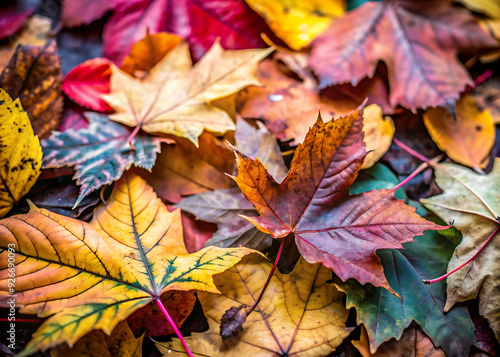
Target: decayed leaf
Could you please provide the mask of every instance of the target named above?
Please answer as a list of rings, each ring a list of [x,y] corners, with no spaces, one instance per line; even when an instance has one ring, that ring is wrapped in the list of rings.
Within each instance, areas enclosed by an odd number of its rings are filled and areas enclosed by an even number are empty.
[[[345,10],[345,2],[342,0],[329,0],[325,1],[317,0],[313,1],[281,0],[246,0],[246,2],[266,20],[273,32],[291,48],[297,50],[307,45],[318,35],[326,30],[333,18],[337,17],[343,14]]]
[[[376,190],[353,196],[349,195],[348,188],[354,181],[366,155],[362,129],[362,118],[358,109],[352,115],[323,123],[320,117],[306,137],[304,143],[297,148],[287,177],[279,184],[272,178],[259,160],[254,160],[237,153],[238,175],[235,179],[247,199],[254,204],[261,217],[247,217],[262,231],[270,234],[275,238],[282,238],[293,233],[300,252],[310,263],[321,262],[331,269],[343,280],[354,278],[363,284],[367,282],[390,289],[375,251],[384,248],[402,248],[401,243],[411,241],[413,236],[421,234],[425,230],[441,227],[418,216],[413,208],[396,199],[392,190]]]
[[[34,135],[28,115],[23,109],[19,99],[13,101],[7,93],[0,88],[0,202],[0,218],[5,216],[11,209],[24,195],[28,193],[39,177],[42,160],[42,150],[40,146],[38,137]]]
[[[143,336],[136,338],[126,322],[121,322],[115,327],[110,336],[101,331],[93,331],[83,337],[71,348],[67,347],[51,349],[51,357],[142,357],[142,350]]]
[[[134,75],[136,71],[147,74],[168,52],[176,47],[182,40],[182,38],[176,35],[165,33],[160,33],[152,35],[147,32],[145,37],[133,45],[129,54],[124,59],[120,67],[125,72],[131,75]]]
[[[62,89],[67,96],[73,101],[84,107],[91,109],[98,112],[108,113],[112,113],[113,109],[101,97],[105,94],[109,93],[111,72],[109,60],[102,58],[93,58],[75,67],[67,74],[62,83]]]
[[[199,296],[210,327],[206,333],[195,333],[185,338],[193,353],[210,356],[323,356],[333,351],[349,333],[351,329],[344,326],[348,315],[342,303],[342,296],[333,285],[325,282],[331,278],[331,271],[320,264],[310,264],[301,258],[290,275],[275,272],[263,297],[255,311],[247,317],[247,323],[237,338],[230,338],[224,343],[219,333],[220,320],[225,311],[235,304],[252,305],[259,294],[273,264],[257,256],[250,256],[224,274],[213,277],[222,295],[200,293]],[[185,355],[179,341],[176,339],[169,343],[157,343],[156,345],[165,356],[178,356]]]
[[[488,110],[479,111],[473,97],[466,94],[456,104],[456,117],[454,117],[444,108],[429,108],[424,115],[424,122],[433,140],[438,146],[442,150],[452,159],[457,162],[478,170],[485,168],[488,163],[488,155],[495,141],[495,127],[493,119]]]
[[[365,76],[372,77],[379,61],[383,61],[387,64],[391,106],[399,104],[412,110],[434,106],[445,106],[453,108],[454,103],[465,86],[473,84],[469,74],[456,58],[457,51],[465,48],[496,47],[497,43],[478,24],[468,10],[452,7],[448,1],[439,3],[426,2],[383,1],[385,2],[369,2],[333,22],[328,30],[314,41],[309,64],[319,76],[322,88],[332,84],[349,82],[355,85]]]
[[[446,352],[447,356],[460,357],[468,356],[471,345],[475,343],[474,328],[466,307],[457,307],[445,313],[443,308],[446,295],[446,285],[444,281],[429,285],[424,284],[421,280],[429,276],[438,276],[446,271],[446,266],[455,246],[445,238],[436,232],[425,232],[423,236],[418,238],[413,242],[406,243],[403,250],[380,250],[376,253],[380,256],[387,279],[395,291],[400,295],[401,300],[383,288],[377,288],[370,285],[363,286],[351,279],[344,283],[337,283],[339,289],[347,294],[347,308],[355,307],[358,315],[357,320],[358,324],[363,323],[368,332],[371,354],[375,352],[382,343],[392,338],[400,339],[404,329],[413,321],[419,324],[422,329],[432,340],[435,346],[439,346]]]
[[[386,357],[401,356],[424,357],[444,357],[446,356],[442,349],[434,347],[434,346],[430,338],[417,327],[411,326],[406,329],[401,337],[398,341],[391,339],[391,340],[380,345],[375,353],[371,353],[370,349],[368,336],[365,328],[362,326],[360,341],[352,341],[352,343],[358,350],[363,357]]]
[[[243,195],[240,189],[236,187],[226,189],[216,190],[202,193],[186,198],[177,205],[185,211],[191,213],[201,220],[216,223],[218,227],[217,232],[206,242],[206,246],[213,245],[221,247],[229,247],[244,246],[261,250],[265,250],[270,247],[272,240],[268,234],[261,232],[250,222],[241,216],[255,215],[255,208]],[[235,136],[237,149],[252,158],[258,157],[264,164],[270,168],[270,173],[280,181],[286,176],[287,170],[280,152],[276,139],[261,123],[257,121],[258,129],[241,119],[237,120]]]
[[[462,264],[474,255],[500,224],[500,159],[496,158],[492,173],[485,175],[479,175],[466,168],[451,164],[441,164],[436,166],[436,181],[445,193],[430,198],[421,200],[424,205],[436,213],[445,221],[453,222],[453,226],[460,230],[463,236],[462,241],[457,247],[448,265],[449,272]],[[500,276],[498,266],[500,250],[500,238],[498,232],[480,254],[470,263],[447,278],[447,297],[445,311],[449,310],[455,303],[475,298],[479,293],[479,311],[488,321],[496,336],[500,341]],[[438,274],[425,277],[427,279],[439,276]]]
[[[250,84],[258,84],[255,71],[257,62],[268,54],[271,50],[252,50],[224,51],[217,42],[206,55],[192,68],[187,43],[181,42],[178,46],[167,54],[151,71],[149,76],[143,80],[136,79],[112,65],[111,93],[103,97],[116,111],[110,118],[130,126],[139,126],[144,130],[150,132],[161,132],[187,138],[196,144],[198,137],[204,129],[215,132],[225,132],[234,128],[234,124],[226,112],[210,104],[213,100],[227,96]]]
[[[155,162],[156,155],[160,150],[160,144],[166,139],[139,134],[133,140],[135,150],[131,150],[128,140],[131,131],[126,127],[109,120],[107,116],[93,113],[86,113],[90,123],[88,128],[77,130],[68,130],[64,132],[56,132],[48,139],[42,141],[44,156],[43,164],[44,168],[52,168],[66,166],[75,166],[77,183],[81,185],[80,194],[73,207],[77,207],[84,197],[93,191],[120,178],[124,171],[128,169],[132,164],[150,170]]]
[[[211,133],[205,132],[199,137],[199,148],[186,139],[176,139],[175,144],[163,146],[161,154],[159,154],[151,173],[140,174],[150,183],[161,198],[172,203],[178,203],[185,196],[208,191],[228,188],[232,180],[224,173],[231,172],[234,166],[234,155],[227,144],[218,140]]]
[[[368,106],[363,109],[363,124],[364,140],[366,147],[367,154],[363,163],[362,169],[366,169],[374,165],[387,151],[390,147],[395,130],[394,123],[390,117],[382,115],[382,111],[381,107],[373,103],[372,105]]]
[[[10,61],[3,71],[0,76],[0,87],[7,91],[11,97],[18,97],[29,116],[35,133],[41,138],[45,138],[50,136],[51,131],[57,128],[61,117],[63,101],[61,93],[61,83],[62,79],[61,75],[60,64],[55,41],[43,46],[19,45]]]
[[[245,248],[223,249],[212,247],[187,255],[183,242],[180,210],[170,212],[144,180],[135,175],[126,175],[116,184],[109,200],[96,210],[91,225],[33,207],[28,214],[15,216],[0,221],[1,248],[2,262],[7,262],[8,246],[16,251],[16,303],[22,313],[36,313],[43,317],[54,315],[45,321],[33,335],[31,340],[19,356],[27,356],[38,350],[44,350],[65,342],[70,346],[91,330],[101,329],[109,335],[115,326],[135,311],[168,291],[197,289],[202,291],[219,292],[212,281],[212,275],[226,270],[252,251]],[[2,263],[0,301],[2,307],[6,307],[9,293],[7,287],[8,272],[6,263]]]

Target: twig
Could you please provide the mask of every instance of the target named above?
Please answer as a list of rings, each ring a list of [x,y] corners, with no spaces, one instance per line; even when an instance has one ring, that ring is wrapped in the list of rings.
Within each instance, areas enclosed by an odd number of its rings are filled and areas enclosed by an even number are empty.
[[[180,331],[166,309],[161,300],[160,297],[158,297],[155,299],[162,312],[173,329],[174,329],[175,333],[178,337],[186,350],[186,352],[190,357],[194,357],[192,353],[186,343]]]

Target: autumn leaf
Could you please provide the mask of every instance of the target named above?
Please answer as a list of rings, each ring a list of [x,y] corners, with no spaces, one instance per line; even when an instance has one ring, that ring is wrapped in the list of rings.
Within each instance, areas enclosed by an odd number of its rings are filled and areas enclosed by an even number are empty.
[[[247,199],[255,205],[260,217],[248,217],[262,231],[270,234],[275,238],[282,238],[293,232],[300,253],[311,263],[321,262],[331,269],[343,280],[354,278],[362,284],[369,283],[390,289],[375,251],[384,248],[402,248],[401,244],[429,229],[440,229],[441,227],[418,216],[414,209],[395,199],[393,190],[378,190],[352,196],[348,195],[348,188],[354,181],[366,155],[362,129],[362,118],[358,109],[352,115],[325,123],[319,118],[295,153],[288,176],[279,184],[273,179],[259,160],[254,160],[237,153],[238,175],[235,179]]]
[[[252,251],[245,248],[232,249],[206,248],[193,254],[187,254],[183,242],[180,210],[170,212],[144,180],[134,175],[125,175],[115,186],[108,201],[97,209],[90,224],[55,214],[33,206],[28,214],[15,216],[0,221],[0,230],[2,250],[1,255],[6,258],[9,248],[14,249],[16,254],[16,271],[25,273],[16,277],[16,303],[22,313],[37,313],[42,317],[54,315],[45,321],[33,335],[31,340],[19,356],[27,356],[38,350],[44,350],[65,342],[70,346],[91,330],[100,329],[109,335],[116,325],[138,309],[159,298],[165,292],[175,290],[198,290],[219,293],[212,279],[212,275],[226,270]],[[3,265],[0,298],[1,307],[8,306],[7,267]]]
[[[42,150],[40,146],[38,137],[34,135],[28,115],[23,109],[19,99],[13,100],[4,90],[0,88],[0,116],[2,119],[0,122],[0,217],[4,217],[23,196],[28,193],[39,177],[42,160]]]
[[[474,85],[465,68],[456,59],[457,52],[465,48],[469,50],[487,47],[497,47],[497,42],[481,29],[479,25],[467,10],[453,7],[447,2],[436,4],[435,2],[419,3],[396,1],[387,2],[368,2],[333,22],[329,29],[315,40],[309,63],[320,79],[320,87],[349,82],[355,85],[366,76],[372,77],[379,61],[383,61],[387,66],[390,91],[390,105],[399,104],[414,111],[418,108],[441,106],[453,109],[455,101],[467,85]]]
[[[33,13],[33,9],[25,11],[20,12],[16,11],[15,7],[11,7],[6,9],[0,9],[0,40],[4,39],[13,35],[20,31],[26,22],[29,16]]]
[[[383,116],[381,107],[375,104],[373,104],[364,108],[363,113],[363,124],[364,140],[366,147],[367,155],[363,163],[362,169],[366,169],[373,166],[388,150],[392,142],[395,131],[395,127],[391,117]]]
[[[219,333],[220,320],[225,311],[235,304],[252,305],[259,294],[273,264],[257,256],[250,256],[224,274],[219,274],[213,278],[222,295],[200,293],[199,297],[209,324],[209,331],[202,333],[195,333],[185,338],[193,353],[211,356],[288,356],[292,355],[309,356],[327,355],[335,349],[349,333],[351,329],[344,326],[348,315],[342,303],[342,296],[333,285],[325,282],[331,278],[331,271],[320,264],[310,264],[301,259],[290,274],[274,273],[265,295],[254,312],[248,316],[246,326],[237,338],[231,338],[224,343]],[[178,356],[185,355],[178,340],[155,344],[165,356]]]
[[[480,171],[485,168],[489,160],[488,155],[495,141],[495,127],[492,116],[487,110],[479,111],[475,102],[472,96],[466,95],[461,98],[456,104],[456,117],[454,117],[444,108],[429,108],[424,115],[424,122],[432,138],[439,148],[445,152],[452,160]]]
[[[423,284],[422,279],[429,275],[437,275],[446,270],[446,266],[454,248],[453,244],[436,232],[425,232],[423,236],[418,238],[414,242],[404,243],[404,250],[394,250],[384,249],[377,252],[380,258],[388,281],[401,298],[401,300],[386,290],[369,285],[362,286],[357,282],[351,279],[344,283],[336,284],[340,290],[347,294],[347,308],[355,307],[358,315],[357,320],[358,324],[363,323],[368,332],[371,354],[375,352],[380,345],[391,338],[400,339],[404,329],[414,320],[432,340],[435,346],[440,346],[448,356],[458,357],[463,356],[468,356],[471,345],[475,343],[474,328],[466,307],[456,307],[445,314],[444,309],[444,303],[446,295],[446,285],[442,282],[430,285]]]
[[[222,189],[205,192],[188,197],[181,201],[178,205],[181,209],[195,215],[197,219],[218,224],[218,231],[204,244],[207,246],[212,245],[222,247],[231,247],[244,246],[264,251],[271,246],[272,240],[268,234],[261,232],[250,222],[241,216],[255,215],[254,207],[244,196],[238,187],[231,188]],[[253,159],[257,157],[270,168],[270,173],[280,181],[286,176],[287,170],[275,137],[260,122],[256,122],[258,129],[239,118],[236,125],[235,137],[237,149]]]
[[[352,341],[352,343],[358,350],[363,357],[382,357],[403,356],[426,357],[444,357],[446,356],[442,349],[434,347],[431,339],[416,326],[411,326],[405,330],[398,342],[392,339],[389,341],[382,344],[375,353],[371,353],[366,329],[362,326],[361,333],[360,341]]]
[[[278,0],[246,0],[246,2],[266,20],[273,32],[291,48],[297,50],[307,45],[318,35],[326,30],[333,18],[337,17],[343,14],[345,10],[345,6],[344,1],[340,0],[317,1]]]
[[[61,70],[55,40],[43,46],[19,45],[10,61],[0,75],[0,86],[12,97],[19,97],[21,103],[27,112],[32,124],[34,132],[41,138],[49,137],[52,130],[56,129],[60,121],[63,103],[61,92]]]
[[[143,336],[136,338],[126,322],[121,322],[115,327],[110,336],[101,331],[93,331],[81,338],[72,348],[66,347],[55,348],[51,350],[51,357],[143,357],[142,350]]]
[[[128,143],[130,132],[128,128],[117,123],[110,121],[107,116],[94,113],[87,113],[90,124],[88,128],[77,130],[68,130],[64,132],[56,132],[48,139],[41,141],[44,152],[43,168],[50,168],[69,166],[75,166],[77,183],[81,186],[78,198],[74,204],[75,208],[91,192],[120,178],[124,171],[130,168],[132,164],[149,170],[153,167],[157,154],[160,150],[160,144],[166,139],[139,134],[134,139],[135,150],[131,149]]]
[[[488,110],[492,117],[495,124],[500,124],[500,82],[496,81],[489,81],[477,87],[476,87],[473,93],[474,98],[478,107],[480,111]]]
[[[104,94],[109,93],[111,72],[109,60],[102,58],[92,58],[75,67],[67,74],[62,83],[62,90],[71,100],[86,108],[99,112],[106,113],[112,113],[113,109],[100,97]]]
[[[453,226],[462,232],[462,242],[457,246],[448,266],[449,271],[459,266],[473,256],[500,225],[500,159],[496,158],[492,172],[487,175],[480,175],[460,166],[451,164],[440,164],[436,166],[435,174],[438,185],[444,192],[440,195],[420,200],[424,205],[438,215],[445,221],[453,222]],[[445,311],[449,311],[455,303],[475,298],[479,295],[479,312],[487,319],[497,338],[500,339],[500,313],[498,309],[500,305],[500,276],[497,268],[500,249],[500,241],[497,233],[490,243],[477,255],[473,261],[447,278],[447,297]],[[439,276],[430,274],[424,278],[427,279]]]
[[[192,68],[187,43],[183,42],[165,56],[151,71],[149,76],[143,80],[134,78],[112,65],[111,93],[102,97],[117,111],[109,117],[114,120],[133,127],[138,126],[148,132],[161,132],[187,138],[197,145],[197,139],[204,129],[215,132],[225,132],[234,128],[234,124],[226,112],[210,104],[213,100],[227,96],[251,84],[258,84],[255,72],[257,62],[268,54],[271,50],[254,50],[224,51],[217,42],[206,55]]]
[[[117,1],[113,0],[104,2],[105,1],[85,0],[62,0],[61,17],[62,24],[66,27],[77,27],[83,25],[87,25],[100,18],[108,11],[112,9],[116,5]]]

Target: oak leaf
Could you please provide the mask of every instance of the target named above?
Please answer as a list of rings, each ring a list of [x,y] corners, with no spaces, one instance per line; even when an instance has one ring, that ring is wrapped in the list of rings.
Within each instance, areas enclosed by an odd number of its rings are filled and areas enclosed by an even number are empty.
[[[480,171],[485,168],[489,161],[488,155],[494,144],[495,140],[495,126],[493,119],[488,110],[480,111],[477,106],[473,97],[469,95],[464,95],[456,104],[455,117],[443,108],[431,108],[426,111],[423,117],[426,126],[433,140],[438,146],[442,150],[452,159],[457,162]]]
[[[291,48],[297,50],[309,44],[316,36],[325,31],[330,24],[333,18],[337,17],[343,14],[345,10],[345,3],[341,0],[329,0],[325,1],[317,0],[313,1],[279,0],[245,0],[248,4],[266,20],[273,32]]]
[[[397,298],[387,290],[369,285],[362,286],[357,282],[351,279],[346,282],[335,283],[339,289],[347,294],[346,307],[355,307],[357,311],[357,324],[363,323],[367,330],[370,344],[370,352],[374,354],[382,343],[392,338],[399,340],[405,330],[414,320],[431,339],[435,346],[440,346],[448,356],[459,357],[468,357],[471,345],[475,344],[474,327],[466,308],[460,305],[445,313],[444,304],[446,296],[446,284],[442,281],[428,286],[421,281],[429,275],[434,276],[445,272],[448,261],[453,251],[454,245],[438,232],[427,232],[413,242],[404,243],[404,250],[381,250],[377,252],[380,258],[388,281],[401,298]]]
[[[111,93],[102,97],[117,111],[110,115],[111,119],[130,126],[139,126],[147,132],[160,132],[187,138],[196,144],[199,136],[204,129],[215,132],[224,132],[235,128],[232,120],[226,112],[210,104],[213,100],[230,95],[251,84],[258,84],[256,73],[257,62],[268,54],[271,50],[250,50],[224,51],[216,42],[208,53],[192,68],[187,43],[182,42],[169,52],[151,71],[145,80],[135,79],[112,64]]]
[[[71,348],[66,347],[55,348],[51,350],[51,357],[142,357],[143,334],[137,339],[126,322],[121,322],[112,330],[110,337],[101,331],[93,331],[83,337]]]
[[[7,91],[11,97],[18,97],[29,116],[35,133],[42,139],[50,136],[51,131],[58,127],[62,112],[63,102],[63,97],[61,93],[61,84],[62,78],[59,59],[55,40],[42,46],[18,45],[12,58],[0,75],[0,87]]]
[[[90,224],[55,214],[33,206],[28,214],[15,216],[0,221],[1,251],[2,260],[7,261],[8,248],[14,249],[16,256],[16,272],[24,272],[16,276],[16,303],[22,313],[37,313],[41,317],[53,316],[46,320],[33,335],[31,340],[19,356],[25,356],[66,342],[70,347],[84,335],[94,329],[101,329],[109,335],[116,325],[138,309],[159,298],[167,291],[196,289],[202,291],[219,292],[213,282],[212,275],[223,271],[235,264],[244,256],[254,251],[244,248],[223,249],[212,247],[188,255],[183,243],[180,210],[170,212],[144,180],[134,175],[125,175],[115,186],[108,201],[97,209]],[[7,306],[9,292],[7,286],[8,270],[4,265],[1,274],[0,306]]]
[[[333,22],[329,29],[315,40],[309,63],[320,79],[320,86],[324,87],[334,84],[350,82],[355,85],[366,76],[372,77],[379,61],[384,61],[387,67],[390,90],[390,103],[395,106],[399,104],[414,111],[418,108],[444,106],[453,109],[454,103],[460,92],[473,83],[467,71],[456,59],[457,52],[465,48],[470,50],[480,48],[497,46],[497,42],[482,29],[467,10],[453,7],[447,1],[437,4],[433,2],[422,2],[418,3],[399,1],[382,2],[368,2]]]
[[[219,323],[224,312],[235,304],[252,305],[259,294],[273,264],[257,256],[250,256],[223,274],[219,274],[213,278],[222,295],[200,293],[199,297],[209,324],[209,330],[204,333],[195,333],[185,338],[193,353],[211,356],[288,356],[292,355],[309,356],[327,355],[334,350],[350,332],[350,328],[344,327],[348,314],[342,303],[342,296],[332,284],[328,284],[327,280],[331,279],[331,271],[320,264],[310,264],[301,258],[295,268],[289,275],[275,272],[265,293],[256,310],[247,317],[247,324],[237,338],[230,337],[224,344],[219,333]],[[155,344],[165,356],[180,356],[185,355],[179,341],[175,338],[172,342]]]
[[[111,121],[104,115],[93,113],[86,113],[90,123],[88,128],[77,130],[68,130],[64,132],[56,132],[48,139],[41,141],[44,153],[43,168],[53,168],[65,166],[75,166],[77,183],[81,186],[78,198],[74,204],[75,208],[89,193],[120,178],[124,171],[128,169],[132,164],[150,170],[155,163],[156,155],[160,150],[160,144],[166,139],[140,134],[134,138],[135,151],[131,149],[128,143],[130,131],[127,127]]]
[[[355,179],[366,155],[362,129],[362,117],[357,110],[350,115],[325,123],[319,118],[295,152],[288,176],[279,184],[273,179],[259,160],[253,160],[241,154],[237,154],[238,176],[234,178],[247,199],[255,205],[260,217],[247,217],[262,231],[270,234],[275,238],[283,238],[293,232],[300,253],[311,263],[321,262],[332,269],[342,280],[354,278],[362,284],[369,282],[392,290],[385,277],[376,250],[386,248],[402,248],[401,244],[429,229],[440,229],[441,227],[418,216],[413,208],[395,199],[393,190],[378,190],[350,196],[348,190]]]
[[[492,172],[487,175],[480,175],[468,169],[452,164],[440,164],[436,166],[436,180],[439,186],[444,192],[440,195],[420,200],[426,207],[433,211],[445,221],[453,222],[453,226],[461,232],[463,237],[461,243],[457,246],[448,266],[449,272],[471,258],[500,225],[500,159],[496,158]],[[447,277],[447,297],[445,311],[449,310],[455,303],[475,298],[479,295],[479,311],[488,321],[495,334],[496,338],[500,340],[500,312],[498,308],[500,304],[500,275],[498,269],[498,258],[500,251],[500,239],[498,231],[485,248],[466,266]],[[430,275],[426,279],[434,276]]]
[[[5,216],[12,208],[24,195],[28,193],[39,177],[42,160],[42,149],[39,143],[38,137],[34,135],[28,115],[23,109],[19,99],[13,100],[4,90],[0,88],[0,137],[0,218]]]

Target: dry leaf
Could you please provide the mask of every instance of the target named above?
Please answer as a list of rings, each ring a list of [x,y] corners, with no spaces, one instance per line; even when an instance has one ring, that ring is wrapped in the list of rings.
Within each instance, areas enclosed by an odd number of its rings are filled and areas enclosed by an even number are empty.
[[[394,121],[389,116],[383,116],[381,107],[375,104],[371,104],[363,109],[363,123],[364,141],[366,146],[366,150],[368,153],[363,163],[362,169],[366,169],[374,165],[388,150],[392,142],[395,131]]]

